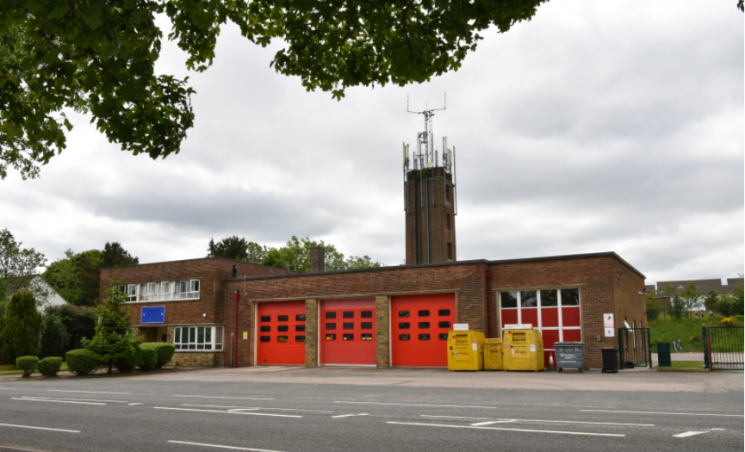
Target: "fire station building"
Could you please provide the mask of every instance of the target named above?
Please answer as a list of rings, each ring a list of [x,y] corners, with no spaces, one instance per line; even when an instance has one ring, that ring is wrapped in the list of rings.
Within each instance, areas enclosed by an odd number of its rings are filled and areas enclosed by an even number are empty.
[[[426,126],[412,155],[404,144],[404,208],[406,219],[406,265],[341,271],[324,271],[322,248],[311,249],[311,273],[301,273],[221,258],[206,258],[101,269],[101,297],[113,280],[126,293],[137,332],[147,340],[175,343],[173,363],[182,366],[245,366],[277,364],[306,366],[447,367],[446,338],[454,323],[465,323],[489,337],[500,337],[506,324],[530,324],[541,332],[547,365],[557,342],[584,341],[587,367],[602,367],[601,347],[617,346],[613,331],[625,325],[646,326],[644,275],[613,252],[516,259],[458,261],[456,241],[457,189],[455,175],[455,148],[449,149],[445,138],[441,154],[433,149],[430,112],[423,112]],[[614,314],[614,329],[604,327],[603,314]]]

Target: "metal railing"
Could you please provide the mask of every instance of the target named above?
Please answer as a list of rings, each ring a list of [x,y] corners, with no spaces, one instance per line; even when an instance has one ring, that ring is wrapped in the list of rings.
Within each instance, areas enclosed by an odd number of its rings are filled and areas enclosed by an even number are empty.
[[[742,326],[731,326],[729,327],[703,327],[704,367],[710,370],[744,370],[743,357],[744,338]]]
[[[650,335],[649,328],[618,328],[619,359],[619,369],[639,367],[652,367],[651,351],[650,346]]]

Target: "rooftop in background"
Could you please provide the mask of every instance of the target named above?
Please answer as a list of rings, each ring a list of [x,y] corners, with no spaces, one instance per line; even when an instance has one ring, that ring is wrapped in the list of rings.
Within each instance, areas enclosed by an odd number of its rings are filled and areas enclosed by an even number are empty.
[[[699,293],[705,294],[713,290],[719,293],[731,293],[739,284],[743,284],[743,278],[726,278],[727,284],[723,284],[723,279],[680,280],[670,281],[657,281],[657,290],[664,290],[668,285],[674,288],[674,294],[678,294],[684,290],[691,282],[695,285]],[[648,293],[650,290],[654,292],[654,285],[646,286]]]

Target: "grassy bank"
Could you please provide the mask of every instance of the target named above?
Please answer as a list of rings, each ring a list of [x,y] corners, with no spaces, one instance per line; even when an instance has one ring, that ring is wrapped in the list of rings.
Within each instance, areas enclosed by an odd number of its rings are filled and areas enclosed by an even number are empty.
[[[707,316],[703,318],[694,318],[672,319],[668,316],[665,320],[661,318],[649,322],[651,344],[653,344],[652,352],[656,352],[655,344],[659,342],[667,342],[672,344],[672,340],[680,340],[683,352],[701,352],[703,349],[702,326],[722,326],[720,322],[723,317],[718,315],[711,317]],[[735,316],[738,322],[737,326],[743,326],[743,316]]]

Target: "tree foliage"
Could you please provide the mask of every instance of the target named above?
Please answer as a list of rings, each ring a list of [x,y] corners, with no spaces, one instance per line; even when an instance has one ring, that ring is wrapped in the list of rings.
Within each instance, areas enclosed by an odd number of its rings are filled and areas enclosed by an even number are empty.
[[[2,270],[2,278],[4,289],[8,295],[12,294],[23,289],[29,289],[32,285],[32,281],[36,275],[37,269],[45,266],[46,260],[44,254],[38,252],[33,248],[22,248],[22,242],[17,242],[11,232],[7,229],[3,229],[0,233],[0,270]]]
[[[99,305],[98,310],[99,321],[95,328],[95,334],[92,340],[82,339],[83,348],[90,350],[100,357],[103,363],[108,365],[108,372],[111,373],[113,366],[117,360],[130,358],[135,352],[134,341],[132,337],[132,322],[129,307],[124,304],[125,296],[117,287],[117,283],[112,281],[111,285],[107,288],[105,298]]]
[[[8,306],[7,311],[2,321],[2,328],[0,332],[0,352],[5,362],[14,363],[17,357],[36,354],[39,343],[41,327],[41,317],[36,308],[36,301],[34,295],[31,291],[24,290],[14,293]]]
[[[46,308],[46,315],[54,315],[60,318],[68,339],[65,351],[81,348],[83,338],[90,338],[94,337],[97,320],[96,308],[83,306],[66,305],[51,306]]]
[[[130,254],[127,250],[125,250],[119,242],[115,242],[111,243],[107,242],[104,247],[102,254],[103,262],[101,267],[118,267],[139,264],[139,258]]]
[[[41,359],[48,357],[62,357],[67,350],[68,340],[68,335],[64,324],[61,317],[53,312],[48,312],[43,317],[42,321],[41,338],[38,355]]]
[[[45,164],[66,147],[66,134],[72,127],[62,110],[69,109],[90,114],[98,130],[125,150],[155,158],[176,154],[194,120],[188,79],[156,74],[155,64],[160,55],[163,33],[156,23],[156,14],[169,17],[172,27],[169,35],[187,55],[188,69],[204,72],[213,62],[217,37],[225,23],[236,23],[245,39],[264,47],[275,39],[286,43],[270,63],[278,73],[299,77],[306,90],[322,89],[340,100],[347,87],[427,82],[433,76],[458,69],[469,52],[474,51],[484,31],[493,26],[502,33],[508,31],[515,23],[531,19],[543,0],[479,0],[464,2],[437,0],[433,2],[356,0],[344,2],[313,1],[291,2],[268,0],[111,0],[36,0],[5,2],[0,20],[0,178],[6,178],[8,166],[17,169],[24,178],[39,176],[39,164]]]

